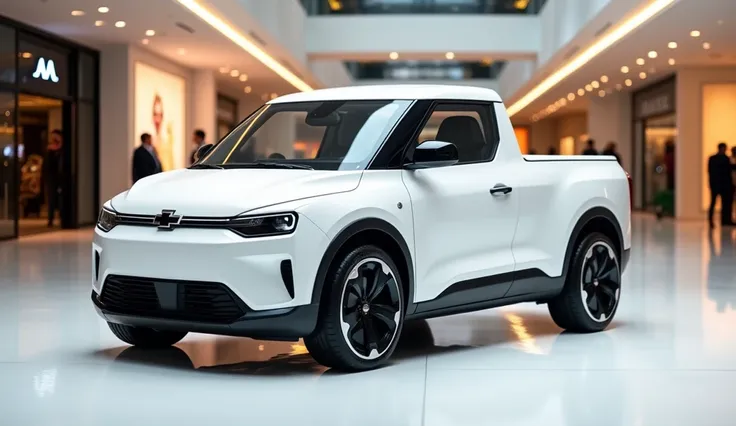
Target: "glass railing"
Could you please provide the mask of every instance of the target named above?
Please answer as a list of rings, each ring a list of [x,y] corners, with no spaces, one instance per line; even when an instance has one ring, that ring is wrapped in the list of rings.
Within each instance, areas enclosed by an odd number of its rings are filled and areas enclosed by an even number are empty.
[[[500,61],[491,63],[472,62],[422,61],[393,61],[391,62],[373,62],[369,63],[351,62],[345,64],[356,80],[368,79],[405,80],[455,80],[482,79],[496,79],[506,63]]]
[[[537,14],[541,9],[547,0],[302,0],[302,3],[309,15],[352,14]]]

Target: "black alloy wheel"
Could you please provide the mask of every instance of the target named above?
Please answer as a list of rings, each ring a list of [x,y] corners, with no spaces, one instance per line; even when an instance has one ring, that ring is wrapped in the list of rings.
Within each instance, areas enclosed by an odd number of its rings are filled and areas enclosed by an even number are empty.
[[[598,241],[591,245],[586,253],[582,268],[581,278],[582,294],[585,310],[592,320],[599,322],[604,322],[610,318],[614,312],[619,299],[621,280],[621,276],[617,259],[613,248],[605,242]]]
[[[351,271],[343,288],[340,318],[342,332],[346,342],[353,353],[360,358],[367,360],[372,360],[380,357],[385,353],[395,340],[401,316],[402,301],[399,286],[391,269],[385,262],[377,258],[368,258],[359,262]]]

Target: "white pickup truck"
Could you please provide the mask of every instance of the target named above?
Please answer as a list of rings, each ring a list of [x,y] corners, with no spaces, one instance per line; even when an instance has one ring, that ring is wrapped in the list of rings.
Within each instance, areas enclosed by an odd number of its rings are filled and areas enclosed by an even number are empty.
[[[630,254],[630,187],[627,176],[612,156],[522,156],[503,103],[494,90],[446,86],[371,86],[321,90],[288,95],[269,101],[218,143],[200,148],[196,165],[147,177],[103,205],[95,232],[93,303],[114,334],[127,343],[149,347],[175,344],[190,331],[278,340],[302,339],[317,362],[343,370],[365,370],[382,365],[392,354],[405,321],[463,313],[522,302],[547,303],[553,320],[564,329],[580,332],[602,331],[611,321],[619,303],[623,272]]]

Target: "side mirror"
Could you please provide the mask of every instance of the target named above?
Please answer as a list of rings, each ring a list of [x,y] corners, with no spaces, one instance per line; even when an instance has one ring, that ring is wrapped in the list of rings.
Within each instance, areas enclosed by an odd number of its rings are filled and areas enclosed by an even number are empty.
[[[198,149],[195,153],[194,158],[194,162],[197,163],[203,158],[211,151],[214,146],[213,144],[205,144],[201,146]]]
[[[450,166],[456,164],[459,160],[459,155],[457,147],[451,143],[440,141],[425,141],[417,146],[414,151],[410,162],[404,166],[407,169],[419,169],[439,167]]]

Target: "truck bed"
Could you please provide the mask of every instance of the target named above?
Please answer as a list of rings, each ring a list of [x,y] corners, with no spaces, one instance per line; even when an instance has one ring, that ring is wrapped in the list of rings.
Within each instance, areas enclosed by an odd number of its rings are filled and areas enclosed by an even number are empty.
[[[616,161],[616,158],[614,156],[602,155],[523,155],[524,161],[535,162],[564,161]]]

